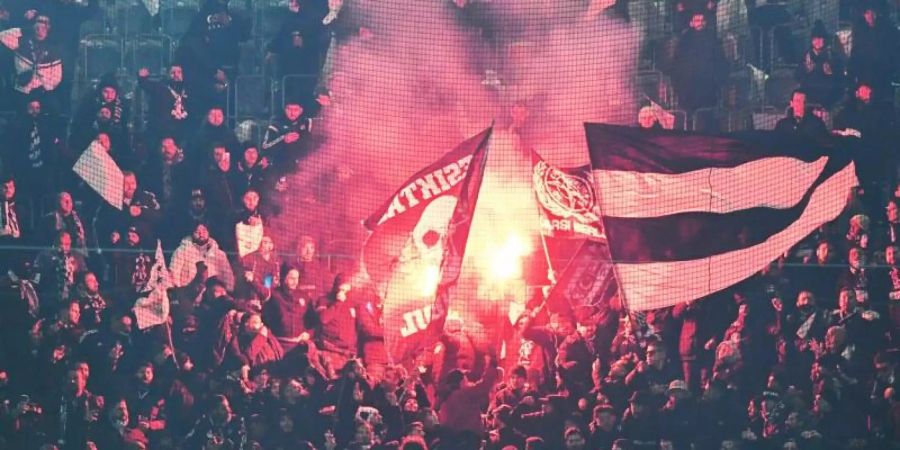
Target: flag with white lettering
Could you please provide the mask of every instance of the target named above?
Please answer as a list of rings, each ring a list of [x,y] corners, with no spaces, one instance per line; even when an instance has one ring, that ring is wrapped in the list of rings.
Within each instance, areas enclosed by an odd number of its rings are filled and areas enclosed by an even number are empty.
[[[450,220],[474,155],[486,145],[490,133],[489,129],[463,142],[438,161],[415,174],[380,208],[364,223],[372,231],[363,248],[363,266],[384,297],[384,332],[388,355],[398,363],[421,349],[432,318],[432,308],[438,283],[441,279],[441,269]]]
[[[541,231],[545,236],[565,238],[580,238],[605,239],[601,222],[597,210],[597,198],[591,178],[589,166],[567,169],[560,169],[545,162],[533,149],[531,152],[533,188],[541,216]]]
[[[151,268],[149,280],[145,290],[146,296],[138,298],[133,307],[137,321],[138,328],[142,330],[149,327],[166,323],[170,311],[170,307],[167,290],[170,286],[169,274],[160,241],[158,239],[154,264]]]
[[[840,148],[821,147],[802,139],[769,132],[749,132],[726,137],[667,131],[645,130],[596,124],[586,124],[587,141],[610,253],[615,263],[617,280],[627,305],[631,311],[653,310],[704,297],[729,287],[753,275],[825,223],[836,218],[845,209],[851,189],[858,184],[851,157]]]
[[[436,247],[436,235],[429,232],[442,223],[446,226],[453,209],[460,186],[465,177],[473,154],[486,142],[490,130],[486,130],[461,143],[437,161],[419,171],[404,182],[401,187],[364,222],[365,227],[372,232],[364,244],[362,258],[364,266],[371,280],[377,285],[383,285],[393,276],[397,265],[403,260],[415,258],[420,254],[427,258],[431,255],[441,255],[441,249]],[[439,266],[439,259],[434,265]]]

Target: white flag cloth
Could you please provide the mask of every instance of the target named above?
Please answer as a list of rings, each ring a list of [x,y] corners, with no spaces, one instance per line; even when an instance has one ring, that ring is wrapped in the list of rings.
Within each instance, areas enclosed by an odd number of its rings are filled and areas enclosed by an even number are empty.
[[[235,225],[235,231],[239,256],[243,257],[255,251],[259,248],[264,232],[264,227],[261,222],[256,225],[251,225],[240,222]]]
[[[168,272],[160,241],[158,240],[154,264],[151,269],[149,281],[146,289],[147,295],[138,299],[133,308],[137,321],[138,328],[142,330],[149,327],[166,323],[170,310],[170,306],[167,291],[170,285]]]
[[[143,3],[146,8],[151,16],[155,16],[159,13],[160,7],[160,0],[143,0]]]
[[[122,171],[106,150],[95,139],[78,159],[73,167],[73,171],[77,174],[108,203],[119,210],[123,209],[123,182],[124,176]]]

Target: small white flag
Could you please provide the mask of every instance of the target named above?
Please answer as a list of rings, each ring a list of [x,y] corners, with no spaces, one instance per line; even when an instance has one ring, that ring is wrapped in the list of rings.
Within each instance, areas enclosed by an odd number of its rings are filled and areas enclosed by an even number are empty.
[[[143,3],[146,8],[151,16],[155,16],[159,13],[160,7],[160,0],[143,0]]]
[[[73,167],[73,171],[77,174],[108,203],[119,210],[123,209],[123,184],[124,176],[122,171],[113,159],[97,140],[94,140],[78,159]]]
[[[158,240],[154,264],[151,269],[149,280],[145,291],[147,295],[138,299],[133,308],[137,321],[138,328],[142,330],[152,326],[159,325],[167,322],[170,310],[170,306],[167,291],[170,285],[168,272],[160,241]]]

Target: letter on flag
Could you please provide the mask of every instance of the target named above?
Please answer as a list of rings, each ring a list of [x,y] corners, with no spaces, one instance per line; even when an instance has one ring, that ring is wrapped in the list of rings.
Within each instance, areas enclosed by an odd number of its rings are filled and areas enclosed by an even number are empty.
[[[620,287],[630,310],[641,311],[661,308],[707,296],[746,279],[777,258],[824,223],[835,219],[845,208],[851,188],[858,184],[849,155],[832,148],[818,148],[813,144],[766,132],[746,133],[727,138],[680,132],[648,130],[593,124],[586,126],[587,139],[603,222]]]
[[[121,210],[124,202],[123,182],[124,174],[106,150],[95,139],[78,159],[73,167],[73,171],[77,174],[106,201],[114,207]]]
[[[589,166],[567,169],[560,169],[545,162],[533,149],[531,152],[533,188],[541,216],[541,230],[544,235],[552,237],[606,239],[598,213],[597,197],[591,177]]]
[[[136,301],[133,309],[137,320],[138,328],[142,330],[149,327],[166,323],[170,312],[170,306],[167,291],[170,285],[169,280],[169,275],[160,241],[158,239],[154,264],[151,269],[149,281],[145,290],[146,296],[141,297]]]
[[[490,128],[464,141],[439,160],[413,175],[364,223],[372,231],[363,248],[363,264],[372,281],[384,294],[384,318],[385,340],[388,352],[394,361],[402,361],[421,349],[432,320],[432,308],[438,283],[441,279],[441,268],[449,231],[448,226],[457,206],[457,201],[475,157],[483,158],[484,149],[490,135]]]

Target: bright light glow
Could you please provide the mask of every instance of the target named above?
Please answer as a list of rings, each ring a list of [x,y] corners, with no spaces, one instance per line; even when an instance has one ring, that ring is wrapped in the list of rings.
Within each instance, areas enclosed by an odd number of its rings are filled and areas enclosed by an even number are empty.
[[[433,296],[435,292],[440,279],[440,267],[435,265],[427,265],[422,269],[419,284],[420,294],[423,296]]]
[[[499,248],[492,252],[490,269],[491,275],[493,280],[501,282],[521,278],[522,274],[522,258],[531,251],[529,244],[518,234],[509,234],[504,244]]]

